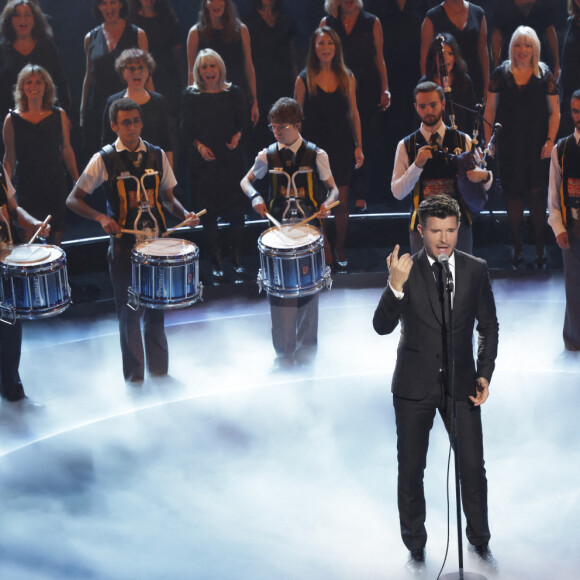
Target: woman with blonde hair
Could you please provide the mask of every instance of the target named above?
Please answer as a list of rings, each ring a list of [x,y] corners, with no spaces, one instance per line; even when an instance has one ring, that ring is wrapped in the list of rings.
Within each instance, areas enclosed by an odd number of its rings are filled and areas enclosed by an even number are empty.
[[[222,57],[228,72],[228,79],[243,90],[249,117],[254,125],[258,122],[259,114],[257,96],[255,71],[252,60],[250,38],[247,26],[239,20],[235,6],[232,0],[202,0],[198,21],[190,30],[187,39],[187,55],[189,75],[189,83],[193,84],[193,76],[192,69],[199,51],[207,47],[215,51]]]
[[[66,209],[65,201],[69,190],[65,173],[66,168],[74,183],[79,177],[74,153],[70,141],[70,122],[65,111],[55,105],[55,88],[50,74],[41,66],[29,64],[24,67],[18,76],[14,97],[16,107],[7,116],[4,122],[3,135],[5,148],[4,163],[6,171],[13,179],[20,206],[33,215],[42,216],[52,215],[50,240],[58,245],[62,242]],[[34,232],[27,232],[29,238]]]
[[[336,249],[338,267],[347,268],[348,262],[344,248],[349,219],[348,206],[348,194],[353,168],[362,167],[364,160],[362,145],[361,127],[356,98],[356,83],[354,75],[345,67],[340,39],[335,31],[328,27],[319,27],[312,35],[305,69],[297,77],[295,87],[295,98],[304,109],[304,121],[302,127],[303,136],[327,152],[333,177],[338,188],[340,205],[335,209]],[[327,263],[332,264],[334,260],[328,244],[325,248]]]
[[[246,200],[240,189],[239,183],[245,172],[243,160],[239,145],[245,124],[244,100],[241,88],[226,81],[226,68],[223,60],[218,53],[211,49],[203,49],[198,53],[192,69],[193,84],[185,89],[182,100],[182,141],[190,150],[190,192],[195,207],[207,209],[207,213],[201,218],[206,239],[206,248],[210,254],[213,275],[218,280],[224,277],[218,227],[218,218],[225,217],[229,221],[234,270],[240,275],[245,271],[241,261],[242,251],[242,238]]]
[[[542,269],[545,265],[544,246],[544,233],[546,217],[546,190],[548,182],[549,160],[558,130],[560,117],[558,98],[554,77],[546,65],[540,61],[540,42],[534,30],[525,26],[520,26],[513,32],[509,48],[509,59],[496,68],[491,78],[485,112],[485,137],[488,142],[493,124],[498,121],[503,127],[498,142],[497,158],[501,185],[506,197],[506,206],[513,239],[513,267],[519,268],[522,257],[522,230],[524,206],[529,204],[530,216],[535,236],[536,254],[535,266]]]

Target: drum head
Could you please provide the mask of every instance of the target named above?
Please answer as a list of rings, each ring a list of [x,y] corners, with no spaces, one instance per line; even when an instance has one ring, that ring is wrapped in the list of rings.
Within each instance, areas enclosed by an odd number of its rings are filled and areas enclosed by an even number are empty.
[[[32,244],[28,245],[22,245],[15,247],[11,250],[3,254],[0,259],[5,265],[20,266],[31,266],[53,261],[63,255],[63,251],[58,247],[49,245]]]
[[[137,253],[150,256],[164,257],[175,256],[182,256],[195,253],[197,246],[193,243],[186,240],[170,238],[157,238],[141,242],[135,245],[134,250]]]
[[[320,230],[313,226],[306,224],[298,226],[287,224],[283,224],[281,228],[273,227],[265,231],[261,236],[261,242],[265,245],[272,248],[293,248],[305,246],[317,242],[321,236]]]

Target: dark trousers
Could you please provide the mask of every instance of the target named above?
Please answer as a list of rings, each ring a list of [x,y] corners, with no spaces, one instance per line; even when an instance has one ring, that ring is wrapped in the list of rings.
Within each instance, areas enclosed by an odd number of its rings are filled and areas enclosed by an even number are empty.
[[[107,256],[110,275],[113,286],[116,311],[119,323],[121,352],[122,353],[124,380],[140,380],[144,379],[145,355],[147,359],[147,367],[151,374],[158,375],[168,374],[168,346],[164,328],[164,311],[160,310],[140,307],[136,312],[127,306],[128,294],[128,289],[132,284],[131,255],[132,246],[123,240],[112,239]],[[141,314],[143,314],[143,328],[144,342],[141,331]]]
[[[297,298],[281,298],[269,295],[271,313],[272,335],[273,345],[277,355],[281,357],[291,357],[302,352],[306,355],[314,356],[317,349],[318,312],[318,293],[309,296]]]
[[[398,468],[398,504],[402,539],[409,550],[424,548],[427,537],[425,525],[426,511],[423,480],[429,441],[429,435],[437,410],[441,416],[448,432],[450,431],[452,407],[450,397],[442,397],[440,389],[434,389],[432,396],[420,401],[405,399],[394,395],[394,404],[397,432]],[[481,408],[473,406],[469,400],[459,400],[457,404],[457,429],[460,451],[460,464],[462,503],[467,525],[466,532],[468,540],[475,545],[486,544],[490,537],[487,508],[487,482],[484,465],[481,417]]]
[[[566,297],[566,308],[563,332],[565,347],[569,350],[580,350],[580,221],[574,220],[570,217],[567,229],[570,245],[570,249],[562,251],[564,270],[565,287]]]
[[[19,366],[21,354],[22,332],[22,321],[18,318],[13,326],[0,321],[0,396],[5,399],[12,401],[16,401],[23,398],[25,395],[19,373]]]

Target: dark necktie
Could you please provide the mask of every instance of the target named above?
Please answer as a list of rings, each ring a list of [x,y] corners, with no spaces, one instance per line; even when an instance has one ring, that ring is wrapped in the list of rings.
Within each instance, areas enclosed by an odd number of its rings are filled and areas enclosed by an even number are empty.
[[[431,266],[434,276],[437,290],[440,296],[442,295],[442,289],[443,291],[442,282],[442,266],[439,262],[435,261]]]
[[[280,156],[282,160],[284,168],[289,168],[292,166],[293,158],[293,153],[291,149],[286,147],[280,150]]]

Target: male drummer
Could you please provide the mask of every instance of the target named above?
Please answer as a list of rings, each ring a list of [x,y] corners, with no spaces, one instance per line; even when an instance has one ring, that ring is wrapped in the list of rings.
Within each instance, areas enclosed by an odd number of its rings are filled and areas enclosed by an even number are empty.
[[[144,381],[144,350],[150,375],[162,376],[168,373],[168,349],[164,326],[164,310],[144,309],[144,348],[141,332],[140,313],[127,306],[128,289],[131,284],[131,251],[135,242],[135,235],[122,233],[122,229],[147,231],[157,225],[157,235],[166,229],[163,207],[181,220],[190,219],[190,226],[198,225],[199,221],[194,214],[187,212],[172,193],[177,183],[164,151],[140,139],[142,124],[142,113],[138,104],[131,99],[121,98],[113,103],[108,111],[111,127],[118,137],[113,145],[107,145],[92,157],[67,199],[67,206],[81,216],[97,221],[111,237],[107,258],[114,291],[116,310],[119,322],[124,377],[127,382],[138,383]],[[140,179],[147,172],[153,172],[145,180],[147,206],[148,221],[138,220],[140,198],[136,180],[123,178],[129,175]],[[86,195],[92,194],[100,185],[104,185],[107,205],[106,214],[90,207],[84,199]]]
[[[26,397],[19,374],[19,366],[21,354],[22,332],[22,323],[20,319],[16,319],[13,325],[4,320],[6,312],[2,311],[2,321],[0,321],[0,397],[4,400],[11,402],[26,401]],[[15,242],[16,233],[11,232],[10,222],[11,218],[22,228],[34,232],[43,224],[31,216],[22,208],[17,205],[14,195],[15,191],[3,165],[0,162],[0,251],[0,255],[11,247],[11,243]],[[50,225],[43,226],[38,234],[43,237],[48,237],[50,230]]]
[[[256,158],[253,166],[241,182],[242,189],[251,201],[253,209],[264,218],[268,212],[280,221],[286,221],[294,208],[288,202],[287,180],[284,175],[270,174],[268,204],[252,185],[255,180],[266,177],[270,169],[281,168],[291,176],[299,169],[310,168],[313,172],[298,174],[295,179],[298,203],[301,209],[291,221],[297,221],[303,216],[309,216],[318,211],[321,219],[327,218],[330,214],[328,207],[338,198],[338,191],[331,173],[327,153],[302,138],[300,132],[303,115],[301,106],[294,99],[283,97],[274,103],[269,112],[269,126],[277,142],[260,152]],[[316,352],[318,321],[318,294],[295,298],[279,298],[269,294],[273,345],[277,355],[277,366],[282,367],[293,367],[295,363],[309,363]],[[326,188],[326,196],[323,202],[319,196],[320,187]]]
[[[414,91],[415,99],[415,109],[422,122],[419,130],[400,141],[397,147],[391,183],[391,187],[394,197],[400,200],[412,193],[410,233],[410,241],[412,253],[419,251],[424,245],[418,230],[417,208],[426,196],[436,194],[447,194],[454,198],[460,205],[462,216],[457,245],[457,249],[472,254],[473,245],[470,216],[457,186],[457,169],[446,153],[455,154],[471,150],[471,139],[465,133],[446,127],[442,120],[446,105],[443,88],[430,80],[417,85]],[[481,183],[486,192],[491,186],[494,178],[490,171],[476,167],[465,174],[471,183]]]

